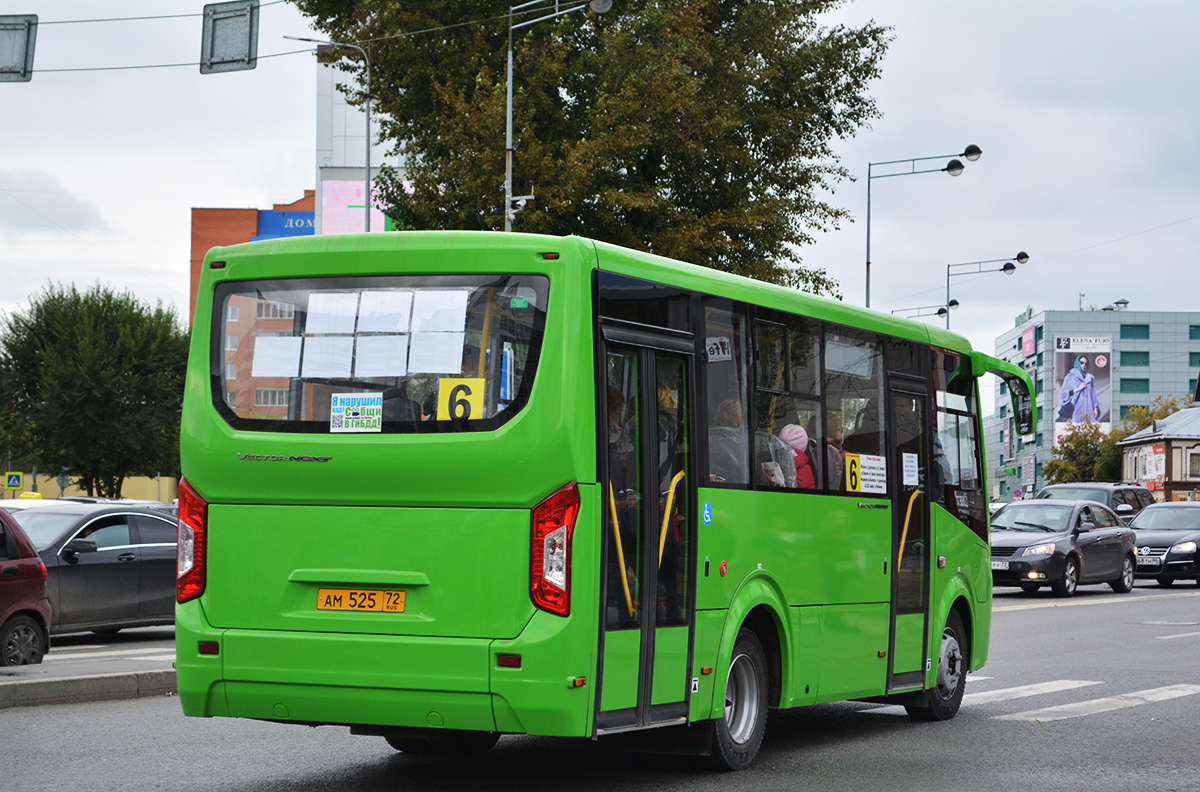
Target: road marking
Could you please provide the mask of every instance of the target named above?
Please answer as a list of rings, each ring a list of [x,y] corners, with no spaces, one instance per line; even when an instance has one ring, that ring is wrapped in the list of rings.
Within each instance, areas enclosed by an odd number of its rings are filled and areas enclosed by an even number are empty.
[[[1190,684],[1180,684],[1115,696],[1053,707],[994,717],[994,719],[1043,723],[1085,716],[1193,695],[1200,693],[1200,685]]]
[[[962,704],[982,704],[1040,695],[1084,687],[1104,683],[1096,681],[1067,680],[1054,681],[974,693],[965,694]],[[908,711],[901,705],[872,705],[860,711],[872,714],[893,715],[906,715]],[[990,677],[980,677],[968,676],[968,682],[989,679]]]
[[[162,653],[162,647],[151,647],[147,648],[81,653],[60,654],[53,652],[45,656],[44,662],[61,661],[76,661],[110,657],[125,657],[131,659],[138,659],[136,655],[146,655],[158,653]]]
[[[149,661],[175,661],[177,656],[173,653],[169,654],[150,656],[141,656],[129,659]]]
[[[1157,636],[1158,639],[1167,640],[1179,638],[1191,637],[1200,636],[1200,632],[1189,632],[1191,633],[1173,634],[1174,635]]]
[[[1069,680],[1057,680],[1047,682],[1015,687],[965,694],[963,698],[963,704],[981,704],[1033,696],[1080,688],[1104,683],[1097,681]]]
[[[1021,611],[1038,609],[1091,606],[1120,603],[1143,602],[1151,600],[1200,597],[1200,592],[1191,592],[1187,593],[1157,594],[1134,597],[1127,596],[1107,597],[1096,599],[1048,602],[1025,603],[1018,605],[1004,605],[998,606],[993,605],[992,612],[995,613]]]

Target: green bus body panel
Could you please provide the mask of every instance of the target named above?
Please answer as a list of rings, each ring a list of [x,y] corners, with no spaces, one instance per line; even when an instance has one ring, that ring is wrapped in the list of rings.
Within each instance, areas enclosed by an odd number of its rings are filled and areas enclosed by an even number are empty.
[[[706,609],[726,607],[745,576],[760,567],[776,576],[788,605],[890,602],[891,503],[885,499],[857,497],[833,497],[782,492],[758,492],[701,488],[698,503],[712,505],[713,521],[700,532],[697,608]],[[884,506],[876,509],[859,509],[859,502]],[[720,576],[720,563],[725,562],[728,574]],[[706,559],[710,565],[707,578],[703,572]]]
[[[676,627],[660,628],[655,631],[654,662],[651,701],[652,705],[684,701],[688,687],[688,649],[689,629],[686,625]]]
[[[530,511],[518,509],[455,509],[305,506],[252,506],[215,504],[209,507],[208,584],[203,603],[211,623],[218,628],[474,638],[514,638],[535,611],[528,593]],[[405,591],[406,599],[403,613],[317,610],[320,588]],[[428,581],[403,584],[404,579]]]
[[[820,657],[820,674],[817,702],[825,702],[879,695],[884,692],[887,674],[887,658],[890,605],[886,603],[827,606],[821,608],[822,649]]]
[[[634,629],[606,631],[604,639],[604,658],[600,710],[607,711],[631,708],[636,707],[638,688],[638,672],[640,653],[640,630]]]
[[[926,621],[924,613],[896,615],[895,639],[892,654],[893,673],[902,673],[925,670],[925,640],[927,636]]]

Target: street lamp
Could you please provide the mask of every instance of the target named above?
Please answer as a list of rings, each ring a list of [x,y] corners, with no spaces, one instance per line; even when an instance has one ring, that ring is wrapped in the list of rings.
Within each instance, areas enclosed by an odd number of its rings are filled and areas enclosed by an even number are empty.
[[[535,198],[532,194],[520,196],[512,196],[513,112],[513,31],[588,8],[599,14],[607,12],[612,7],[612,0],[592,0],[575,4],[554,2],[554,12],[539,17],[514,24],[513,19],[514,13],[531,7],[545,4],[548,0],[532,0],[509,8],[509,24],[508,37],[507,70],[506,135],[504,198],[505,231],[510,233],[515,215],[524,208],[527,202]],[[570,8],[560,8],[560,5],[570,5]]]
[[[982,151],[977,145],[970,144],[960,154],[935,156],[868,163],[868,184],[866,222],[866,273],[865,306],[870,308],[870,269],[871,261],[870,250],[871,180],[878,178],[939,172],[944,172],[952,176],[958,176],[963,172],[965,165],[956,157],[962,157],[972,162],[980,158]],[[951,157],[946,167],[920,170],[916,169],[915,163]],[[908,162],[910,169],[906,171],[900,171],[875,175],[871,172],[874,167],[897,165]]]
[[[1024,264],[1029,261],[1029,255],[1022,250],[1015,257],[980,261],[976,262],[967,262],[947,265],[947,284],[946,291],[947,303],[950,303],[950,279],[954,276],[996,271],[1009,275],[1015,273],[1016,263]],[[999,263],[1005,262],[1000,268],[983,270],[984,265]],[[954,268],[972,267],[976,269],[957,272],[953,272]],[[950,328],[949,312],[946,316],[946,329]]]
[[[926,316],[948,316],[949,311],[958,307],[960,303],[956,300],[950,300],[946,305],[926,306],[896,309],[892,310],[892,314],[904,313],[907,318],[916,318]],[[908,314],[909,310],[915,313]]]
[[[357,44],[344,42],[326,41],[311,38],[288,36],[282,36],[286,39],[294,40],[332,47],[346,47],[358,50],[363,55],[366,71],[366,78],[365,83],[366,95],[364,103],[366,116],[366,136],[365,151],[366,161],[364,183],[364,191],[365,214],[364,227],[366,232],[370,232],[371,201],[371,121],[370,106],[371,102],[370,85],[370,61],[366,50]]]

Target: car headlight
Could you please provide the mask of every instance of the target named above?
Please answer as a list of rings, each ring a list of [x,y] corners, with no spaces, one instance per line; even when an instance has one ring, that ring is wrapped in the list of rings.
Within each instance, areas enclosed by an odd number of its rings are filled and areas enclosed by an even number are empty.
[[[1195,541],[1187,541],[1174,545],[1169,552],[1178,554],[1193,553],[1197,550],[1197,545]]]
[[[1022,553],[1023,556],[1036,555],[1052,555],[1055,551],[1055,545],[1052,543],[1048,543],[1027,547]]]

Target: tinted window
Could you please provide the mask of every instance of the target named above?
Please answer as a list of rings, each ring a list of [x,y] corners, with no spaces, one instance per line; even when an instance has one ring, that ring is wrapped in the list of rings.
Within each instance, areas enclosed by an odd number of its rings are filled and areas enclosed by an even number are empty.
[[[1036,497],[1040,499],[1047,498],[1067,500],[1089,500],[1104,503],[1108,503],[1108,492],[1104,489],[1068,486],[1064,485],[1048,487],[1039,492]]]
[[[1143,509],[1155,503],[1153,496],[1148,491],[1142,490],[1137,490],[1136,493],[1138,499]]]
[[[142,515],[136,517],[141,544],[177,544],[177,525],[164,520]]]
[[[131,544],[129,518],[123,515],[98,518],[86,526],[72,538],[77,539],[88,539],[95,542],[99,550],[110,548],[127,546]]]
[[[17,556],[15,545],[4,525],[0,522],[0,560],[6,560],[16,558]]]
[[[1117,517],[1106,509],[1095,507],[1092,511],[1095,523],[1101,527],[1113,527],[1121,524]]]
[[[1200,530],[1200,507],[1173,507],[1153,506],[1143,510],[1134,517],[1130,524],[1133,528],[1143,530],[1168,530],[1187,531]]]
[[[749,483],[749,435],[747,413],[748,384],[746,378],[746,343],[743,314],[733,310],[730,301],[709,300],[705,308],[705,350],[702,362],[707,391],[708,463],[707,479],[709,483],[745,485]]]

